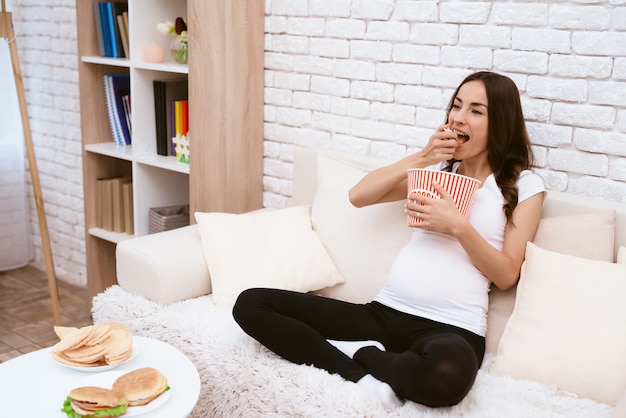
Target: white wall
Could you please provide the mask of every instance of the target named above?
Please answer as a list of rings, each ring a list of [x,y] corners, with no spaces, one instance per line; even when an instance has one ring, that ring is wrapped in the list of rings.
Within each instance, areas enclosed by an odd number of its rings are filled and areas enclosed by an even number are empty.
[[[265,206],[283,207],[290,202],[292,146],[298,145],[336,149],[397,159],[421,147],[444,118],[443,110],[454,88],[469,71],[492,70],[509,75],[519,86],[541,176],[549,188],[626,202],[626,0],[533,1],[371,0],[266,0],[265,165]],[[16,24],[33,130],[47,206],[57,274],[63,280],[79,284],[85,281],[81,166],[74,0],[12,0],[18,16]],[[40,248],[36,263],[43,266]]]
[[[266,3],[266,27],[265,154],[265,205],[280,206],[288,204],[291,150],[293,145],[313,146],[398,158],[424,145],[433,131],[445,119],[443,110],[453,90],[466,74],[479,70],[493,70],[510,76],[520,88],[529,130],[539,165],[537,170],[549,188],[626,202],[626,0],[537,1],[365,0],[271,0]]]
[[[71,0],[12,0],[12,10],[20,62],[25,88],[28,111],[45,207],[56,274],[59,279],[78,285],[86,285],[83,194],[78,87],[75,2]],[[33,224],[35,250],[35,260],[33,264],[44,270],[45,266],[31,184],[28,193],[31,197],[31,220]]]
[[[0,103],[0,270],[9,270],[27,265],[33,260],[34,254],[31,223],[29,213],[28,191],[26,181],[27,175],[26,171],[25,146],[15,80],[12,67],[10,48],[12,39],[1,38],[0,43],[0,89],[2,93]],[[6,10],[10,10],[11,4],[9,0]]]

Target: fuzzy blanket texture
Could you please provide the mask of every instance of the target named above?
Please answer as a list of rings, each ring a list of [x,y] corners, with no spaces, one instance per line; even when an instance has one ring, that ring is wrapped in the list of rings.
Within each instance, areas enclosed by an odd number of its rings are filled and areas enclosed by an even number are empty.
[[[614,408],[543,384],[492,375],[487,372],[491,358],[487,357],[468,396],[459,404],[453,407],[432,409],[412,402],[405,402],[403,406],[394,410],[387,410],[357,385],[312,366],[296,365],[280,358],[243,333],[233,319],[230,310],[216,308],[209,295],[168,305],[162,305],[129,293],[117,285],[94,297],[92,311],[94,322],[115,320],[124,323],[137,335],[154,338],[169,343],[185,354],[197,366],[201,379],[200,398],[190,417],[200,418],[213,417],[346,417],[503,418],[610,418]]]

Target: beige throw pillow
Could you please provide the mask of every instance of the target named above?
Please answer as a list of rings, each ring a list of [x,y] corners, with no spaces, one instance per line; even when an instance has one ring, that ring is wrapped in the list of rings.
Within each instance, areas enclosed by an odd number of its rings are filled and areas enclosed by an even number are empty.
[[[213,299],[216,305],[222,307],[231,307],[241,292],[246,289],[256,287],[266,287],[308,292],[341,283],[343,279],[311,226],[309,206],[295,206],[286,209],[240,214],[216,213],[195,213],[195,218],[198,224],[205,258],[211,278]]]
[[[312,207],[312,221],[314,227],[346,282],[318,292],[325,296],[357,303],[370,302],[384,284],[393,261],[403,245],[408,241],[411,232],[406,223],[406,216],[404,212],[404,201],[392,202],[357,208],[350,203],[348,195],[350,189],[368,173],[364,170],[345,162],[321,156],[317,156],[318,186]]]
[[[623,300],[626,293],[626,266],[622,265],[565,255],[545,250],[532,243],[528,243],[514,310],[505,329],[498,351],[490,368],[491,373],[550,384],[597,401],[615,405],[626,389],[626,333],[623,328],[626,323],[626,305]]]
[[[613,260],[615,228],[615,211],[610,211],[578,215],[559,216],[541,219],[535,238],[533,242],[541,248],[560,253],[585,258],[609,262]],[[502,291],[492,285],[489,298],[488,321],[486,339],[486,353],[495,354],[504,329],[513,309],[515,301],[516,286],[506,291]]]

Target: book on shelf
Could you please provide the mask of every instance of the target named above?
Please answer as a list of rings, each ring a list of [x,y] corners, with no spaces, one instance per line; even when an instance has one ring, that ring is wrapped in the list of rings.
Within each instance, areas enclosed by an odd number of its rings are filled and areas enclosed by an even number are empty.
[[[172,131],[170,132],[170,136],[174,145],[174,149],[173,153],[180,162],[189,163],[189,145],[188,112],[188,100],[177,100],[172,103],[174,118],[172,122]]]
[[[107,109],[109,120],[114,141],[119,145],[130,145],[132,142],[132,135],[130,96],[130,74],[108,74],[104,76],[104,86]]]
[[[128,42],[128,29],[127,20],[128,4],[125,2],[94,2],[93,7],[99,52],[101,56],[122,58],[129,57]]]
[[[156,138],[157,154],[165,156],[171,155],[175,155],[175,145],[172,139],[175,135],[176,129],[176,101],[186,101],[188,98],[188,80],[186,76],[181,78],[158,80],[153,81],[154,98],[155,108]]]
[[[101,178],[97,179],[96,196],[96,226],[109,231],[133,234],[134,227],[132,193],[132,178],[123,176],[115,176],[113,177]]]
[[[96,227],[111,231],[113,230],[113,220],[112,197],[112,182],[110,178],[97,178],[96,197]]]
[[[102,24],[101,9],[100,3],[93,3],[93,8],[95,20],[95,27],[98,44],[99,52],[100,56],[107,56],[107,48],[106,50]]]
[[[120,14],[116,16],[117,20],[121,41],[123,48],[123,52],[125,57],[129,57],[130,56],[129,51],[129,42],[128,38],[127,29],[125,25],[124,18],[122,14]]]
[[[124,196],[123,185],[131,182],[131,178],[127,177],[119,177],[112,179],[112,196],[113,222],[113,232],[126,232],[124,202]]]
[[[123,206],[124,226],[125,232],[131,235],[135,234],[134,233],[133,204],[133,186],[132,181],[122,184],[123,200]]]

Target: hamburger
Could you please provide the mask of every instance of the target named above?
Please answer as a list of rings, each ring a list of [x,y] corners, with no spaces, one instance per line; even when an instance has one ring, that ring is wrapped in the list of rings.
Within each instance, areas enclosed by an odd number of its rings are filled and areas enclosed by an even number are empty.
[[[151,402],[164,392],[169,389],[167,378],[159,370],[149,367],[145,367],[134,370],[123,375],[116,379],[112,386],[112,390],[121,393],[127,398],[129,406],[138,406],[145,405]]]
[[[120,416],[126,413],[128,406],[128,401],[124,394],[108,389],[91,386],[83,386],[71,390],[68,395],[61,410],[70,418],[111,418]]]

